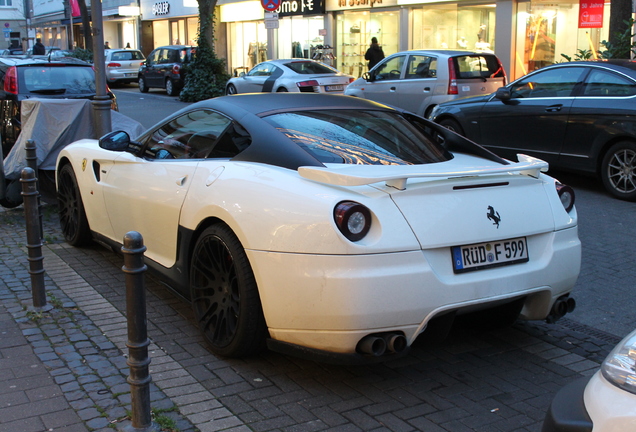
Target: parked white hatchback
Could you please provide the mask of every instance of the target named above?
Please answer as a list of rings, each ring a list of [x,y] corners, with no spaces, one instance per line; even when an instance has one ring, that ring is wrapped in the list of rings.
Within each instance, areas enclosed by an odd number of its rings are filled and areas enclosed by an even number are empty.
[[[566,431],[571,432],[621,432],[636,431],[636,330],[621,341],[613,350],[602,364],[601,369],[590,378],[584,378],[576,381],[566,386],[557,393],[550,407],[543,425],[542,432]]]
[[[109,84],[120,83],[129,83],[138,81],[138,72],[141,65],[145,58],[142,52],[138,50],[126,49],[110,49],[105,51],[106,78]]]
[[[506,84],[506,75],[501,62],[494,54],[490,53],[461,50],[413,50],[396,53],[386,58],[346,88],[345,94],[363,98],[405,109],[426,118],[436,104],[462,97],[493,93],[498,88]]]

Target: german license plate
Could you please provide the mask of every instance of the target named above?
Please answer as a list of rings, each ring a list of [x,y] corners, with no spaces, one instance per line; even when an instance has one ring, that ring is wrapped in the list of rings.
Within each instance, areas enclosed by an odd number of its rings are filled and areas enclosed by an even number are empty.
[[[125,73],[124,76],[127,77],[133,77],[137,75],[134,73]]]
[[[493,267],[515,264],[529,261],[526,237],[518,238],[496,241],[467,245],[451,247],[451,251],[453,260],[453,268],[455,273],[461,273],[485,269]]]
[[[344,90],[344,86],[342,85],[328,85],[326,86],[325,87],[326,91],[342,91]]]

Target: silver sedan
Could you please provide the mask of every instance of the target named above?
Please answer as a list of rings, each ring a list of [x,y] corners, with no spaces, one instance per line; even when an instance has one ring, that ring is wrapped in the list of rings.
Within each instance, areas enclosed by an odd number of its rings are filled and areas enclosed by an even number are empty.
[[[226,94],[265,92],[308,92],[319,93],[342,94],[349,83],[353,81],[355,77],[340,72],[336,69],[317,61],[306,59],[280,59],[259,63],[247,73],[230,79],[226,86]]]

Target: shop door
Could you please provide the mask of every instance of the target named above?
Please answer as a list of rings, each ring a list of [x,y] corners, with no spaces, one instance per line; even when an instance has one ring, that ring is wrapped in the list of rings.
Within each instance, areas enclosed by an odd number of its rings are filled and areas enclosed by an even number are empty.
[[[181,19],[180,20],[170,21],[171,45],[179,45],[186,44],[187,39],[185,33],[185,20]]]

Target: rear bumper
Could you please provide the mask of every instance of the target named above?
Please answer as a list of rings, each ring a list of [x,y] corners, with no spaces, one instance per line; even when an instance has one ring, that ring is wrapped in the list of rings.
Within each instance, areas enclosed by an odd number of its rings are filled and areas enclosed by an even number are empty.
[[[592,421],[585,407],[584,396],[585,389],[590,379],[589,377],[585,377],[569,384],[562,388],[556,395],[547,412],[542,428],[542,432],[591,432],[593,427]]]
[[[523,297],[527,298],[521,313],[523,319],[546,319],[556,298],[570,292],[576,281],[580,268],[580,245],[576,227],[565,230],[529,237],[535,251],[541,251],[530,262],[457,275],[453,274],[450,248],[435,250],[365,255],[320,255],[270,252],[247,250],[258,285],[266,321],[272,338],[281,342],[334,353],[353,353],[358,342],[369,334],[394,331],[402,333],[410,345],[425,328],[431,319],[449,311],[465,311],[482,309],[502,304]]]

